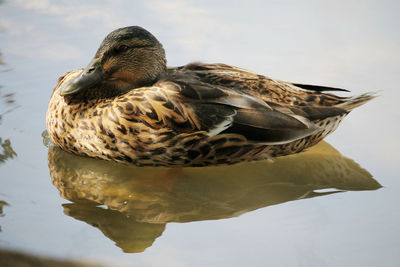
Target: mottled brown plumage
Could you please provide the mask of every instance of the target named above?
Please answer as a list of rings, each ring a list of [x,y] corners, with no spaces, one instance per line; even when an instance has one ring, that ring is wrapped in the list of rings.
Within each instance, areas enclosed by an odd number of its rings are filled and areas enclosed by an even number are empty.
[[[163,166],[199,166],[229,164],[297,153],[317,143],[336,128],[342,119],[354,108],[373,98],[370,93],[355,97],[341,97],[323,92],[343,89],[297,84],[275,80],[246,70],[222,64],[210,64],[192,63],[181,67],[167,68],[164,50],[155,37],[141,27],[127,27],[116,30],[108,35],[101,45],[92,61],[87,68],[70,72],[61,78],[52,95],[47,114],[47,127],[51,140],[64,150],[87,156],[139,165]]]

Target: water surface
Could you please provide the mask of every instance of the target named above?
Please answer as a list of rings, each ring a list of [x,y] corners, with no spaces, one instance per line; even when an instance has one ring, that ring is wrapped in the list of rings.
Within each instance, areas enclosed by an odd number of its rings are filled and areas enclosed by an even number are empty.
[[[400,22],[397,12],[400,8],[398,1],[252,1],[244,3],[176,0],[168,1],[104,1],[86,2],[76,1],[0,1],[0,250],[46,259],[79,261],[115,266],[398,266],[400,262],[400,214],[397,207],[399,202],[400,144],[398,137],[400,122],[398,78],[400,74]],[[379,90],[380,97],[352,112],[326,141],[304,153],[274,160],[228,166],[201,168],[145,168],[131,167],[70,155],[47,143],[42,134],[45,129],[45,115],[51,91],[59,76],[70,70],[86,66],[107,33],[116,28],[129,25],[139,25],[151,31],[164,45],[170,66],[186,64],[191,61],[221,62],[238,66],[279,79],[347,88],[354,94]]]

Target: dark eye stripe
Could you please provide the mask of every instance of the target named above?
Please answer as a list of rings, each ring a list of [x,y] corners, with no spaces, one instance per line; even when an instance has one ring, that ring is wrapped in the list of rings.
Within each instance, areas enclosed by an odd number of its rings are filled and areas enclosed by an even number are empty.
[[[150,45],[137,45],[129,46],[125,45],[122,45],[118,46],[114,48],[114,52],[119,53],[121,53],[127,51],[128,49],[143,48],[152,46]]]
[[[111,54],[117,54],[122,53],[126,51],[132,47],[129,47],[129,46],[122,44],[124,45],[115,46],[115,47],[111,49]]]
[[[102,64],[107,61],[110,57],[115,56],[130,49],[144,48],[154,46],[151,44],[145,44],[141,45],[131,45],[133,46],[123,45],[117,46],[113,48],[108,48],[110,49],[106,50],[102,57],[102,61],[101,59]]]
[[[132,48],[142,48],[154,46],[150,44],[144,44],[142,45],[134,45],[129,47]]]
[[[129,49],[129,47],[125,45],[120,45],[120,46],[115,48],[115,51],[119,53],[123,52]]]

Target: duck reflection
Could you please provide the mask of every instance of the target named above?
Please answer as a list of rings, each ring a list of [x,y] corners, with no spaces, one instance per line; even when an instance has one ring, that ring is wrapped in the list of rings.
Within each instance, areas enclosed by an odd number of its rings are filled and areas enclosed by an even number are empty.
[[[137,222],[134,217],[127,216],[120,212],[113,210],[100,208],[95,206],[85,205],[73,203],[74,204],[63,204],[65,214],[79,220],[84,221],[91,225],[100,229],[105,236],[116,242],[116,245],[121,248],[125,252],[132,253],[143,252],[146,248],[151,246],[155,239],[161,235],[165,229],[165,223],[157,224]]]
[[[343,156],[325,141],[304,153],[278,158],[272,162],[262,161],[226,166],[195,168],[159,168],[126,166],[94,159],[81,157],[65,152],[54,146],[49,147],[48,157],[50,173],[53,183],[58,189],[62,197],[74,203],[64,205],[64,211],[68,215],[97,227],[126,252],[140,252],[151,246],[155,239],[161,235],[167,222],[184,222],[219,219],[234,217],[256,209],[285,202],[352,190],[375,190],[382,187],[369,173],[352,160]],[[321,189],[333,189],[320,193],[315,191]],[[108,208],[98,207],[102,204]]]

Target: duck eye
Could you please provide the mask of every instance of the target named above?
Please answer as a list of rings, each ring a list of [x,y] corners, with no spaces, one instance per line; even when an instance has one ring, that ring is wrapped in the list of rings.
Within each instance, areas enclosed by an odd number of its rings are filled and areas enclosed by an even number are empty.
[[[120,53],[125,51],[128,50],[129,47],[125,45],[120,45],[120,46],[115,48],[115,52]]]

